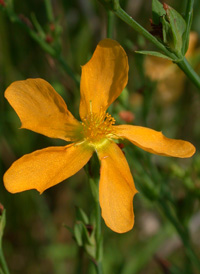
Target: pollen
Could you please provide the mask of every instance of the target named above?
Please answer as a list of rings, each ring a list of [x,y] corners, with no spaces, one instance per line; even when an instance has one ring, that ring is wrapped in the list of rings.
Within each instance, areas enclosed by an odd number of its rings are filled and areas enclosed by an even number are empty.
[[[112,136],[113,134],[113,129],[112,125],[116,124],[115,123],[115,119],[108,113],[102,112],[98,113],[94,113],[90,112],[83,120],[82,123],[83,129],[83,133],[82,131],[85,140],[91,143],[97,143],[106,139]]]

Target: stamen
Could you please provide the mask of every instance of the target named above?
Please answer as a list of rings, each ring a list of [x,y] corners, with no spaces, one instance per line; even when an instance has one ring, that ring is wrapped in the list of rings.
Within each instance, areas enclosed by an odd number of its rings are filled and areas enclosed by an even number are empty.
[[[115,119],[108,113],[104,113],[106,112],[101,110],[100,111],[99,113],[94,113],[90,112],[83,120],[82,124],[83,128],[82,132],[85,140],[91,143],[97,143],[110,137],[113,133],[113,129],[112,125],[116,124],[115,123]],[[90,104],[90,110],[92,110],[92,104]]]

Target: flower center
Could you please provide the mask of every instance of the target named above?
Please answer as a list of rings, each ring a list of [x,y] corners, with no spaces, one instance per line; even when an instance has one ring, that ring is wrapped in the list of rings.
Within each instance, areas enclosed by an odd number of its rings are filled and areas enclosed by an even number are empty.
[[[91,143],[97,143],[102,140],[111,136],[112,136],[113,130],[113,129],[112,125],[115,124],[115,120],[110,114],[103,112],[97,113],[99,114],[90,112],[83,120],[82,122],[84,139]]]

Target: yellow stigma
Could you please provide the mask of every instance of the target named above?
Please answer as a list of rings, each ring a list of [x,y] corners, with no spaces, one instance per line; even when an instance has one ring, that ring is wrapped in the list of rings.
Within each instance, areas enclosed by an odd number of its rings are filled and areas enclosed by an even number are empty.
[[[92,144],[98,143],[105,140],[107,138],[111,137],[113,133],[113,129],[112,125],[115,124],[115,120],[110,114],[100,111],[100,113],[94,113],[90,112],[83,120],[82,122],[84,139]]]

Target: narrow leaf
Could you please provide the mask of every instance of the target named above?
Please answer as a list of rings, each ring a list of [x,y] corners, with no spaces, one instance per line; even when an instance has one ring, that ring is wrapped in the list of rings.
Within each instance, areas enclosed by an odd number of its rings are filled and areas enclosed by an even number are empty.
[[[152,16],[153,22],[155,25],[159,25],[160,22],[160,18],[167,13],[165,11],[162,4],[157,0],[152,0]]]
[[[89,219],[85,212],[80,208],[78,206],[76,209],[76,220],[83,222],[85,224],[89,224]]]
[[[149,55],[158,57],[170,60],[171,61],[172,61],[174,60],[169,57],[161,53],[154,51],[134,51],[137,53],[145,55]]]
[[[186,25],[185,21],[181,15],[174,9],[173,8],[168,6],[167,13],[167,17],[170,24],[173,37],[174,46],[175,50],[176,50],[181,53],[182,47],[182,38],[184,33],[186,29]]]

